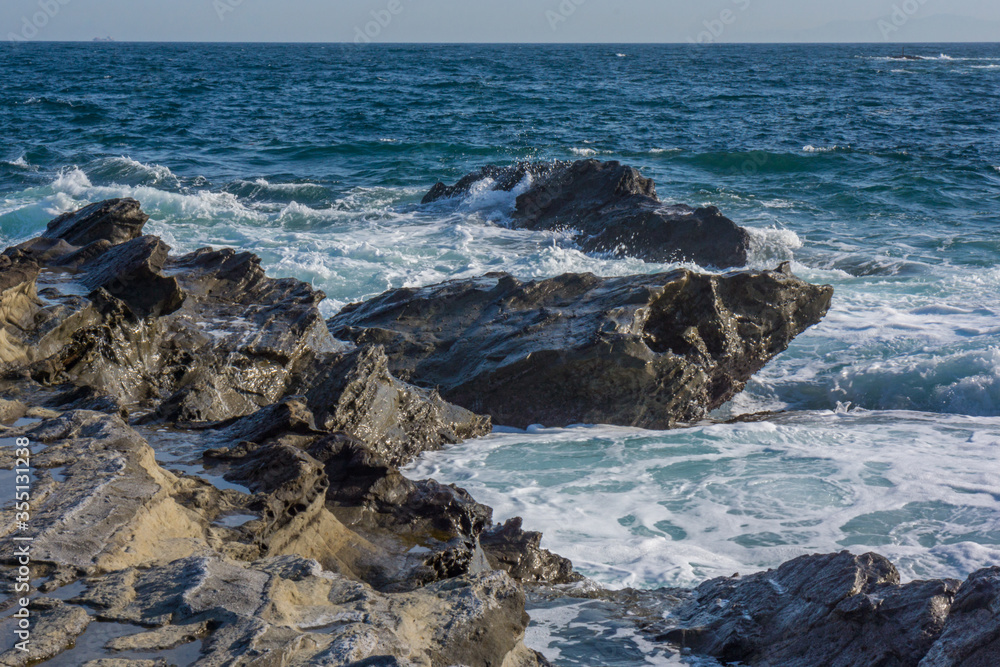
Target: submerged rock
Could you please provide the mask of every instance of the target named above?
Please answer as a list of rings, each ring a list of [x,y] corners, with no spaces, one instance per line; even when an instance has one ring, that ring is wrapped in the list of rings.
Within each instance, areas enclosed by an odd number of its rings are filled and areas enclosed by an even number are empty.
[[[497,424],[523,428],[536,423],[557,427],[577,423],[605,423],[663,429],[701,418],[740,392],[751,376],[787,347],[794,337],[821,320],[830,306],[833,288],[808,284],[794,277],[787,263],[775,271],[706,275],[680,270],[665,274],[603,279],[589,274],[567,274],[553,279],[524,283],[504,273],[420,288],[394,290],[362,304],[350,305],[327,322],[336,336],[364,345],[383,345],[392,373],[406,381],[437,388],[446,400],[492,417]]]
[[[542,164],[523,163],[507,167],[488,166],[463,178],[452,187],[438,182],[423,199],[424,204],[468,193],[472,185],[489,179],[493,190],[511,191],[519,187],[526,188],[517,198],[511,222],[513,227],[536,230],[569,228],[579,231],[576,241],[584,251],[634,257],[654,262],[691,261],[703,266],[737,267],[746,265],[750,243],[749,233],[724,216],[715,207],[693,208],[682,205],[666,205],[657,197],[653,181],[645,178],[634,168],[615,162],[582,160],[571,163],[561,162]]]

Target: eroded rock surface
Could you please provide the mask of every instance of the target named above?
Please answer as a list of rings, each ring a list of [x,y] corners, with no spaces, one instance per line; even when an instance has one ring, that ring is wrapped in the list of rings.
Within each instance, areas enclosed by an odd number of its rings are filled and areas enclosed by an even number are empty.
[[[437,388],[446,400],[492,417],[497,424],[524,428],[537,422],[551,427],[580,423],[605,423],[661,429],[702,418],[741,391],[749,379],[799,334],[822,319],[830,305],[833,289],[797,280],[787,264],[774,271],[703,275],[684,270],[659,275],[601,278],[588,274],[568,274],[551,279],[524,283],[505,273],[414,289],[397,289],[364,303],[351,305],[327,322],[336,336],[364,345],[383,345],[393,374],[409,382]]]
[[[32,522],[18,534],[32,538],[32,579],[48,593],[86,584],[86,591],[63,602],[35,600],[40,628],[62,625],[28,662],[69,650],[78,638],[89,653],[73,653],[78,664],[130,664],[122,653],[139,652],[151,664],[169,664],[174,648],[198,641],[199,665],[301,664],[498,665],[533,667],[541,660],[521,642],[527,621],[520,584],[503,571],[492,569],[478,537],[492,526],[492,512],[457,487],[406,479],[397,468],[422,452],[490,432],[490,420],[392,376],[383,349],[334,340],[316,307],[324,296],[298,280],[268,278],[253,254],[205,249],[176,258],[160,239],[140,233],[146,220],[135,202],[114,200],[54,220],[46,236],[9,248],[0,258],[0,423],[0,438],[26,438],[33,444]],[[148,442],[182,442],[188,458],[167,471]],[[11,504],[0,509],[0,538],[18,530]],[[2,540],[0,562],[16,563],[15,542]],[[119,633],[95,656],[93,642],[103,632]],[[14,468],[13,450],[0,449],[0,470]],[[0,613],[14,604],[9,597],[0,603]],[[100,620],[91,631],[89,608]],[[24,664],[21,655],[3,657]]]
[[[746,265],[750,243],[750,233],[727,218],[716,207],[697,208],[681,205],[668,206],[658,199],[653,181],[644,177],[634,168],[615,162],[581,160],[576,162],[522,163],[507,167],[488,166],[468,175],[451,187],[439,182],[423,199],[424,204],[466,194],[475,184],[487,181],[494,190],[512,191],[521,188],[512,217],[513,227],[529,229],[576,229],[579,233],[576,240],[584,251],[636,257],[650,261],[693,261],[703,266],[737,267]]]
[[[445,402],[432,392],[408,386],[391,376],[379,349],[359,349],[333,339],[316,307],[325,296],[299,280],[267,278],[258,258],[250,253],[205,249],[177,258],[169,257],[169,247],[156,237],[140,235],[146,217],[132,200],[117,200],[86,208],[53,221],[47,236],[7,249],[0,264],[0,359],[8,363],[7,375],[27,373],[41,391],[64,385],[63,398],[46,397],[57,406],[115,405],[122,413],[143,415],[145,419],[179,423],[217,422],[246,416],[290,396],[303,395],[323,430],[345,430],[376,447],[393,463],[403,463],[422,451],[485,434],[491,429],[488,420]]]
[[[7,250],[0,260],[0,438],[32,441],[32,521],[18,529],[11,504],[0,507],[0,563],[16,564],[12,532],[31,537],[35,650],[27,657],[0,645],[0,665],[26,665],[63,653],[69,664],[107,667],[172,665],[173,650],[194,650],[198,666],[355,665],[537,667],[547,662],[525,646],[524,582],[551,595],[570,595],[579,579],[569,562],[540,548],[541,538],[515,519],[495,526],[491,511],[457,486],[406,478],[397,468],[423,451],[489,431],[488,412],[510,423],[590,421],[666,425],[697,417],[738,390],[752,373],[826,312],[832,291],[800,282],[784,268],[770,272],[705,277],[688,272],[615,279],[573,275],[527,284],[502,275],[396,292],[348,309],[329,323],[351,342],[335,340],[316,307],[323,295],[298,281],[269,279],[253,254],[205,249],[174,259],[158,238],[140,235],[144,218],[136,204],[113,202],[62,216],[46,236]],[[641,625],[653,640],[745,665],[991,666],[1000,663],[1000,568],[979,571],[966,580],[901,583],[894,567],[880,556],[841,554],[797,559],[772,572],[707,582],[693,591],[590,591]],[[185,443],[184,469],[204,469],[204,478],[168,470],[150,444],[172,439]],[[0,637],[10,637],[13,599],[0,599]],[[13,449],[0,447],[0,473],[16,467]],[[90,638],[115,630],[96,656]]]

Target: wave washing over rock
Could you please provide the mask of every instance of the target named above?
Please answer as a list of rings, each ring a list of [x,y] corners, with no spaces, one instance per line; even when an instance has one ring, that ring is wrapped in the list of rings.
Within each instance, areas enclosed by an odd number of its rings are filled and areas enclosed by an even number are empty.
[[[0,259],[2,438],[29,438],[35,471],[33,520],[21,536],[32,537],[34,596],[30,604],[40,641],[30,659],[13,650],[0,654],[0,665],[23,665],[57,656],[69,664],[105,667],[117,659],[169,664],[184,647],[194,647],[198,665],[454,665],[515,667],[548,664],[526,645],[526,589],[532,596],[601,601],[651,642],[687,662],[701,656],[753,665],[993,665],[1000,657],[1000,568],[981,570],[967,579],[902,583],[894,566],[877,554],[805,556],[767,573],[712,580],[693,590],[605,591],[586,581],[517,519],[495,525],[491,511],[459,487],[407,479],[397,469],[425,452],[489,433],[490,424],[567,423],[583,420],[665,427],[700,418],[739,391],[752,374],[826,313],[833,291],[792,277],[790,267],[710,276],[687,271],[609,279],[580,274],[527,283],[499,274],[386,294],[324,321],[317,306],[324,295],[296,279],[271,279],[253,254],[206,248],[177,257],[161,239],[141,233],[147,219],[137,201],[104,201],[53,220],[43,236],[6,250]],[[192,474],[170,473],[160,455],[172,451]],[[582,169],[635,179],[620,168],[583,163]],[[0,546],[0,560],[16,564],[13,541]],[[0,474],[9,475],[16,462],[5,447]],[[607,206],[621,206],[618,190],[602,190]],[[6,536],[15,530],[13,509],[3,508]],[[0,635],[13,636],[15,618],[0,619]]]
[[[574,230],[576,241],[584,251],[639,258],[648,261],[691,261],[703,266],[732,267],[746,265],[751,240],[749,232],[722,215],[716,207],[694,209],[684,205],[667,206],[657,198],[654,182],[644,177],[634,168],[615,162],[581,160],[576,162],[524,163],[509,167],[488,166],[466,176],[451,187],[439,182],[421,201],[426,204],[468,193],[484,184],[491,190],[508,192],[519,189],[512,215],[512,227],[531,230],[568,228]]]

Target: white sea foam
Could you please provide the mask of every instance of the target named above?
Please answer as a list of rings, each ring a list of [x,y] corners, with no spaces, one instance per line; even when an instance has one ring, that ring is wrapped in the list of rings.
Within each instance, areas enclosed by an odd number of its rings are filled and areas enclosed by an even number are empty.
[[[588,148],[580,148],[574,147],[570,148],[570,152],[578,156],[585,157],[589,157],[597,155],[598,151],[594,149]]]
[[[1000,480],[981,462],[991,460],[1000,441],[1000,419],[844,410],[790,414],[762,423],[717,424],[663,433],[608,427],[584,427],[501,434],[429,455],[406,471],[409,476],[457,483],[497,510],[498,519],[523,515],[528,529],[544,531],[544,546],[570,558],[587,574],[610,586],[691,585],[709,577],[769,568],[802,554],[847,549],[857,552],[875,550],[894,559],[907,579],[946,576],[961,577],[1000,558]]]
[[[10,161],[2,161],[3,163],[14,167],[18,167],[24,169],[28,169],[32,167],[27,161],[25,156],[22,155],[14,160]]]
[[[821,146],[805,145],[802,150],[808,153],[821,153],[834,152],[838,150],[839,146],[835,145],[831,146]]]
[[[751,240],[749,264],[757,268],[774,268],[775,262],[790,261],[794,258],[794,253],[803,246],[801,239],[794,231],[777,227],[759,228],[747,227]]]

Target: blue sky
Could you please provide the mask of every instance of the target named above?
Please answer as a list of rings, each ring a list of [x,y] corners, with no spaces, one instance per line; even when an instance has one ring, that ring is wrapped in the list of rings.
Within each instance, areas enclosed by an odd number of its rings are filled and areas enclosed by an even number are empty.
[[[120,41],[299,41],[332,42],[365,39],[390,42],[642,42],[743,41],[1000,41],[1000,2],[993,0],[551,0],[272,0],[3,0],[0,10],[0,36],[48,40],[88,40],[109,35]]]

